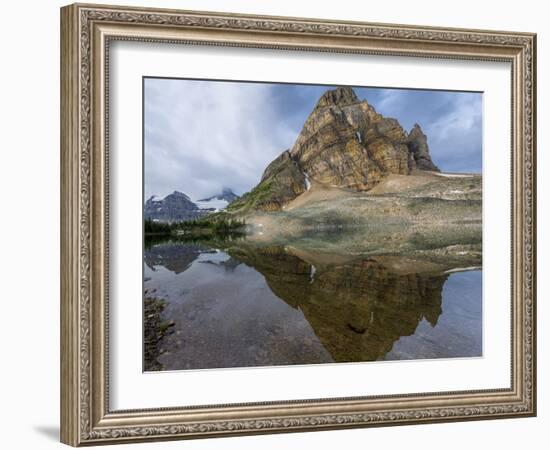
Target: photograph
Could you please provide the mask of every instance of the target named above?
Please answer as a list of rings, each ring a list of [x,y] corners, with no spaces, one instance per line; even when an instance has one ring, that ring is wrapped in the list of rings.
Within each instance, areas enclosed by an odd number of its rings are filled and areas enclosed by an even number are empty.
[[[341,86],[243,81],[142,77],[143,100],[143,368],[144,372],[459,358],[483,357],[482,189],[483,181],[483,92],[364,86]]]
[[[29,329],[55,324],[60,358],[42,351],[21,351],[20,365],[33,377],[43,358],[55,366],[59,395],[59,441],[72,446],[143,443],[155,447],[173,441],[232,437],[231,442],[280,448],[280,439],[299,439],[297,448],[330,448],[356,438],[386,446],[389,431],[403,435],[397,445],[419,440],[422,426],[437,438],[427,440],[430,449],[448,442],[460,449],[495,439],[506,448],[522,447],[526,436],[540,432],[537,347],[541,334],[537,267],[540,230],[537,179],[542,174],[537,129],[540,86],[542,15],[522,8],[478,4],[448,13],[399,0],[362,11],[359,3],[316,6],[277,2],[273,10],[262,3],[224,5],[220,12],[210,4],[121,6],[84,4],[62,5],[48,32],[60,62],[50,75],[60,92],[44,87],[39,92],[56,97],[60,114],[44,113],[45,121],[16,130],[13,150],[32,137],[42,158],[47,132],[59,139],[59,170],[40,163],[30,165],[28,152],[9,151],[34,171],[28,192],[6,188],[7,196],[33,212],[22,198],[42,198],[46,189],[55,189],[59,208],[47,208],[59,221],[58,241],[30,231],[36,220],[18,220],[12,224],[29,228],[28,236],[59,249],[59,308],[47,308],[56,318],[40,313]],[[24,89],[13,89],[19,103],[37,99],[36,61],[14,58],[28,65],[29,78],[14,70]],[[49,259],[33,285],[42,290],[52,280]],[[58,183],[38,183],[37,172],[58,176]],[[24,54],[50,55],[35,50],[47,40],[38,40]],[[11,163],[10,177],[22,178]],[[7,256],[29,255],[14,248]]]

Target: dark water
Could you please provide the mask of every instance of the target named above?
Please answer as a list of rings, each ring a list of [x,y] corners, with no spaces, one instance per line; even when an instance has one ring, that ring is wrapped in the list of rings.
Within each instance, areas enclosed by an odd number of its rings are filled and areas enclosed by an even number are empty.
[[[432,358],[471,357],[482,355],[482,274],[480,270],[452,272],[398,257],[354,257],[317,255],[277,246],[259,248],[235,242],[221,250],[203,244],[164,242],[146,247],[144,265],[145,297],[165,300],[165,308],[161,314],[161,323],[169,324],[148,351],[144,366],[145,370],[170,370],[260,366]],[[152,326],[146,317],[145,328]]]

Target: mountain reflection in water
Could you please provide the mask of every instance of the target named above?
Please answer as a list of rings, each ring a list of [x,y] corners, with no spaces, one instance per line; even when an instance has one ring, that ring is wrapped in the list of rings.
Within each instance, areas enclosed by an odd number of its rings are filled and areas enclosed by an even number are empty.
[[[481,356],[481,270],[456,272],[439,264],[393,256],[350,257],[338,255],[317,254],[296,248],[279,246],[261,247],[235,242],[221,250],[201,244],[180,242],[162,242],[147,246],[145,252],[144,285],[146,296],[166,300],[166,306],[162,313],[163,321],[173,321],[172,332],[161,337],[144,363],[145,370],[169,370],[371,361],[382,360]]]

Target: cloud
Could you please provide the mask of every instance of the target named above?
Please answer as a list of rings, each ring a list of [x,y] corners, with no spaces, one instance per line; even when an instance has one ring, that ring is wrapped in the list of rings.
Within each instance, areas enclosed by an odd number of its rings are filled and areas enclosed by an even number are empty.
[[[482,94],[475,94],[453,93],[449,101],[452,105],[446,113],[434,118],[426,127],[425,132],[429,137],[429,145],[435,149],[434,156],[435,162],[448,171],[465,172],[481,172],[482,160]]]
[[[398,114],[403,109],[406,102],[407,92],[396,89],[382,89],[377,91],[377,96],[375,108],[378,112],[386,111],[388,115]],[[369,103],[373,102],[371,100]]]
[[[145,166],[145,197],[156,195],[164,196],[176,190],[186,193],[194,200],[215,194],[225,187],[231,187],[238,195],[246,192],[257,184],[265,167],[284,150],[292,146],[307,117],[324,91],[332,87],[303,85],[205,81],[147,78],[145,82],[144,160]],[[355,88],[359,98],[366,99],[384,116],[397,118],[407,132],[416,123],[420,124],[427,136],[432,159],[444,171],[480,172],[482,157],[482,94],[404,89]]]
[[[145,162],[145,198],[154,194],[164,196],[177,189],[196,199],[217,193],[224,187],[230,187],[240,194],[248,190],[257,183],[265,166],[292,144],[297,134],[277,116],[275,110],[269,107],[272,97],[270,86],[265,84],[212,82],[186,80],[146,79],[145,84],[144,156]]]

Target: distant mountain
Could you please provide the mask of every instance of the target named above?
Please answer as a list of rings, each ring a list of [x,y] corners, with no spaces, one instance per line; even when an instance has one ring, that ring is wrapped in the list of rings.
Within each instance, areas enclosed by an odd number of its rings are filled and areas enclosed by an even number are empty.
[[[230,188],[223,188],[221,193],[214,195],[210,197],[198,200],[196,201],[198,202],[202,202],[216,200],[224,200],[230,203],[235,200],[239,198],[239,196],[234,193]]]
[[[230,203],[239,198],[230,188],[224,188],[221,193],[194,202],[184,193],[177,191],[163,198],[153,195],[146,202],[144,206],[144,218],[160,222],[174,222],[190,220],[215,212],[225,209]]]
[[[230,204],[234,201],[239,198],[230,188],[224,188],[222,192],[207,198],[200,199],[195,202],[198,207],[202,210],[215,211],[223,210]]]
[[[149,197],[144,206],[144,218],[161,222],[172,222],[190,220],[198,217],[204,214],[199,208],[186,194],[176,191],[163,198],[155,196]]]

